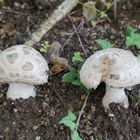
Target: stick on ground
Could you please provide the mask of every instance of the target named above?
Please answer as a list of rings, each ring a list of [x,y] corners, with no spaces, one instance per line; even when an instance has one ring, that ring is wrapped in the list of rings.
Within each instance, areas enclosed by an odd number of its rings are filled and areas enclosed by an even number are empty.
[[[33,33],[32,32],[31,38],[24,43],[25,45],[32,46],[37,43],[40,42],[40,41],[45,34],[59,21],[63,18],[78,4],[79,0],[66,0],[59,6],[58,7],[56,10],[55,9],[51,16],[42,23],[38,29],[38,30]]]

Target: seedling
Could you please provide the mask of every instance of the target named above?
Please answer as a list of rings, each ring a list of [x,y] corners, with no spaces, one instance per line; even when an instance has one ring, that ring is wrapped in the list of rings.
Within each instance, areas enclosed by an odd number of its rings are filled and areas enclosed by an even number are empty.
[[[75,52],[73,57],[72,58],[73,65],[77,64],[75,65],[77,66],[70,66],[68,70],[70,70],[65,74],[64,74],[62,78],[62,82],[68,83],[72,83],[70,84],[80,87],[80,89],[81,89],[87,93],[88,93],[91,91],[87,89],[80,81],[79,72],[83,64],[84,60],[82,57],[80,52]]]
[[[79,61],[80,62],[84,62],[84,59],[82,57],[80,52],[75,52],[73,57],[72,58],[72,62],[76,62]]]
[[[76,128],[77,128],[76,125],[77,124],[73,121],[76,121],[77,118],[75,114],[71,112],[68,112],[68,115],[65,117],[61,119],[59,123],[62,124],[63,124],[68,127],[71,131],[71,139],[74,140],[82,140],[79,135]]]
[[[109,41],[102,39],[96,39],[96,43],[101,46],[102,49],[106,49],[111,48],[113,47],[111,43]]]
[[[108,18],[108,16],[106,12],[104,11],[100,11],[100,17],[103,18]]]
[[[41,45],[40,52],[42,52],[46,53],[49,47],[49,43],[50,42],[46,41],[42,44]]]
[[[106,2],[105,5],[107,9],[110,9],[111,7],[112,6],[110,2]]]

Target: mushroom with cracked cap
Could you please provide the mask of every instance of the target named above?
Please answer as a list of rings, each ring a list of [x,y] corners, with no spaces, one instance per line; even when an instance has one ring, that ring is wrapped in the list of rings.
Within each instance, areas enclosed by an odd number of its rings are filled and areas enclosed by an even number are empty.
[[[17,45],[6,49],[5,50],[0,52],[0,83],[9,83],[9,87],[7,93],[7,98],[15,99],[19,98],[23,98],[25,99],[30,97],[31,96],[35,97],[35,90],[34,85],[38,85],[42,84],[47,83],[48,77],[47,71],[49,70],[48,65],[46,61],[41,54],[34,49],[34,48],[24,45]]]
[[[124,88],[128,88],[138,84],[140,83],[140,62],[130,51],[116,48],[110,48],[112,49],[107,49],[99,51],[89,57],[85,62],[82,67],[80,71],[80,79],[83,84],[84,85],[88,88],[92,88],[96,89],[98,85],[102,82],[106,82],[106,93],[104,97],[103,98],[102,103],[105,109],[109,108],[109,104],[113,102],[115,103],[119,103],[126,108],[128,108],[129,104],[128,99],[125,93]]]

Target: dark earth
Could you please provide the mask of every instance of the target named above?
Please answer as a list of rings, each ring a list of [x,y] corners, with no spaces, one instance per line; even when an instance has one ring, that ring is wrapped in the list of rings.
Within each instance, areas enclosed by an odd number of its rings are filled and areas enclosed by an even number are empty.
[[[59,73],[50,73],[49,82],[41,86],[36,86],[37,92],[37,96],[34,98],[30,98],[25,100],[21,99],[14,101],[6,98],[6,93],[8,86],[7,84],[0,85],[0,140],[70,140],[70,133],[69,129],[59,123],[62,117],[66,116],[68,111],[72,111],[78,116],[86,97],[86,94],[78,88],[73,85],[64,83],[62,81],[62,76],[68,71],[66,70]],[[48,32],[40,42],[33,47],[39,50],[42,43],[47,40],[50,44],[58,40],[63,46],[63,50],[61,51],[61,55],[68,60],[70,65],[72,64],[71,59],[72,56],[75,51],[80,51],[85,59],[96,51],[102,49],[95,44],[95,39],[100,38],[107,39],[119,48],[127,49],[124,43],[124,30],[127,25],[131,25],[140,31],[140,3],[139,5],[129,0],[121,2],[118,6],[118,21],[114,21],[111,10],[108,11],[111,21],[103,21],[93,28],[90,23],[85,21],[84,25],[77,28],[77,30],[83,44],[84,48],[88,55],[86,57],[75,33],[68,41],[68,39],[74,31],[72,24],[73,24],[77,27],[82,20],[82,6],[78,5],[70,14],[72,22],[68,16],[55,25],[55,27]],[[129,109],[126,109],[117,104],[110,104],[110,110],[106,113],[101,103],[103,97],[105,93],[105,86],[103,82],[96,90],[92,90],[87,102],[79,124],[78,131],[83,140],[140,140],[140,97],[139,92],[140,86],[138,85],[129,90],[125,90],[129,98],[130,105]],[[40,23],[52,13],[52,12],[62,1],[53,0],[44,5],[35,4],[33,1],[25,0],[17,1],[5,0],[4,4],[0,4],[0,49],[2,50],[16,44],[23,44],[38,27]],[[128,49],[132,51],[137,56],[140,52],[135,46],[130,46]]]

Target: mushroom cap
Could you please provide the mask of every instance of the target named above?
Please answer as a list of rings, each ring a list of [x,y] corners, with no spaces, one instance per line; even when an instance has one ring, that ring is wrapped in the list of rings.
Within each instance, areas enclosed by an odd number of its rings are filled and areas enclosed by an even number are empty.
[[[25,45],[17,45],[6,49],[4,51],[0,52],[0,83],[12,83],[10,82],[19,83],[17,82],[23,83],[27,83],[36,85],[46,83],[48,78],[48,76],[47,71],[49,70],[47,62],[45,60],[42,55],[33,48]]]
[[[133,86],[140,83],[140,62],[132,53],[132,52],[126,50],[115,48],[110,48],[112,49],[107,49],[99,51],[89,57],[85,62],[82,67],[80,71],[80,78],[82,83],[88,88],[96,88],[99,84],[99,83],[103,81],[104,82],[109,86],[116,87],[122,87],[124,88]]]

